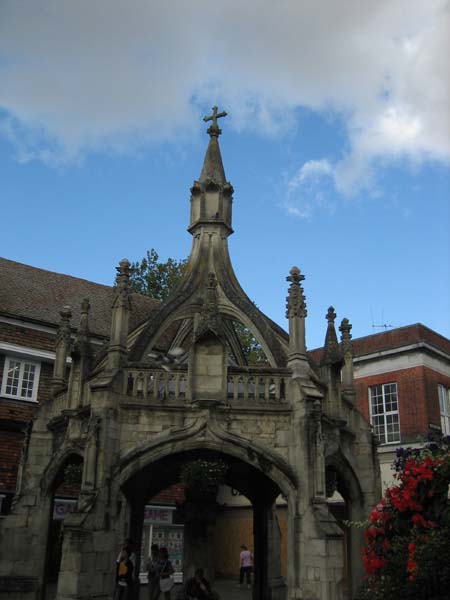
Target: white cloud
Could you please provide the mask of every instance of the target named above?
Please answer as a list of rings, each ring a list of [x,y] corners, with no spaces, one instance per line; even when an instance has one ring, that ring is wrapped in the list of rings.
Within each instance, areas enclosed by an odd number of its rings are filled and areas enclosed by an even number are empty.
[[[324,159],[318,160],[311,160],[303,164],[298,172],[289,182],[289,187],[291,191],[295,190],[299,186],[306,183],[311,180],[315,180],[324,176],[333,176],[333,168],[329,161]]]
[[[338,113],[344,119],[348,135],[348,153],[333,164],[316,160],[316,174],[332,178],[339,192],[349,194],[370,184],[374,162],[379,158],[448,161],[450,157],[449,0],[369,0],[253,1],[229,0],[220,4],[208,1],[104,0],[42,0],[38,3],[2,0],[0,10],[0,114],[4,116],[0,131],[16,144],[20,160],[38,159],[48,162],[77,160],[91,150],[128,151],[148,142],[190,135],[197,124],[198,103],[221,103],[231,113],[230,125],[242,130],[257,130],[269,135],[280,135],[291,126],[297,107]]]

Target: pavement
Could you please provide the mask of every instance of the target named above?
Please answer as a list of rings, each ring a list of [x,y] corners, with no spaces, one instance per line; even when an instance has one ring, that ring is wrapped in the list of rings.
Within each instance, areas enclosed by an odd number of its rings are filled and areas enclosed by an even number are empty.
[[[247,586],[243,585],[239,587],[236,580],[216,580],[213,588],[220,596],[220,600],[251,600],[252,596],[252,589],[247,588]]]
[[[219,595],[221,600],[251,600],[252,596],[252,590],[248,589],[246,585],[239,587],[237,584],[236,580],[219,580],[215,580],[214,589]],[[51,584],[47,586],[46,593],[46,600],[54,600],[56,595],[56,586]],[[147,585],[142,585],[140,592],[140,600],[148,600]],[[174,599],[176,596],[177,592],[181,586],[175,585],[170,596]]]

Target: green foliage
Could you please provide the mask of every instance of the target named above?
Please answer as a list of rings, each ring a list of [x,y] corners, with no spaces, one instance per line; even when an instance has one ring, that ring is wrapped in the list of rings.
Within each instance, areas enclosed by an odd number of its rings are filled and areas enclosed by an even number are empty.
[[[83,463],[68,463],[64,469],[63,480],[64,484],[71,485],[80,485],[82,479]]]
[[[180,478],[181,483],[186,487],[186,497],[201,496],[215,496],[219,485],[223,483],[228,469],[227,464],[220,460],[209,460],[199,459],[185,464],[182,469]]]
[[[365,534],[366,545],[363,550],[363,558],[367,579],[358,596],[358,600],[415,600],[422,597],[431,600],[444,600],[449,598],[450,579],[450,507],[448,496],[450,481],[450,438],[443,438],[440,443],[432,442],[422,450],[399,449],[397,453],[396,469],[399,483],[386,490],[385,496],[370,514]]]
[[[170,258],[165,262],[160,262],[158,253],[152,248],[140,262],[136,261],[131,264],[130,275],[131,291],[139,293],[163,301],[165,301],[179,282],[183,273],[187,260],[178,260]]]
[[[261,346],[250,330],[240,322],[234,321],[233,323],[235,331],[239,340],[245,357],[249,365],[255,365],[268,363],[267,358]]]

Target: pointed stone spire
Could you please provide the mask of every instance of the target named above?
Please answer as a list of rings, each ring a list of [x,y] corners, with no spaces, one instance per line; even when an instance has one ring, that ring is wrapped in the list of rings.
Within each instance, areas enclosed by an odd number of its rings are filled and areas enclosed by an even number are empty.
[[[71,340],[70,320],[72,315],[71,310],[69,306],[64,306],[60,312],[61,320],[58,329],[56,345],[56,351],[52,382],[52,390],[55,391],[65,385],[66,363],[70,348]]]
[[[210,140],[205,157],[203,166],[199,181],[204,183],[211,180],[218,185],[222,185],[226,183],[226,181],[218,139],[222,132],[217,123],[217,119],[228,115],[225,111],[218,113],[218,109],[215,105],[212,110],[213,114],[209,116],[205,116],[203,120],[206,122],[211,121],[213,122],[206,132],[210,135]]]
[[[290,284],[286,301],[286,317],[289,321],[289,343],[288,366],[293,370],[293,376],[303,376],[308,372],[309,368],[306,352],[305,325],[305,319],[307,315],[306,303],[303,289],[301,283],[305,278],[298,267],[294,266],[290,271],[290,275],[286,279]]]
[[[219,145],[217,137],[213,136],[210,140],[206,153],[201,173],[199,180],[202,184],[211,181],[218,185],[224,185],[226,181],[224,169]]]
[[[324,346],[324,353],[320,364],[332,364],[340,361],[341,359],[340,351],[338,342],[334,323],[336,316],[333,305],[328,308],[326,316],[328,323]]]
[[[114,300],[112,306],[112,313],[110,342],[108,350],[108,360],[109,368],[115,369],[120,367],[123,363],[125,359],[127,350],[127,341],[130,304],[130,286],[129,282],[130,272],[130,262],[126,259],[122,259],[116,268],[117,272],[116,279]]]
[[[217,107],[212,107],[213,114],[204,118],[204,122],[213,121],[207,132],[210,135],[210,139],[199,180],[194,182],[191,192],[191,213],[189,230],[192,234],[198,225],[211,224],[220,224],[226,227],[226,235],[232,234],[231,221],[231,212],[233,188],[226,180],[218,139],[222,132],[217,123],[217,119],[228,115],[225,111],[218,113]]]
[[[352,328],[352,326],[347,318],[344,318],[341,322],[339,329],[341,333],[341,347],[344,363],[342,370],[342,383],[344,390],[354,389],[353,364],[353,345],[351,340],[352,336],[350,332]]]

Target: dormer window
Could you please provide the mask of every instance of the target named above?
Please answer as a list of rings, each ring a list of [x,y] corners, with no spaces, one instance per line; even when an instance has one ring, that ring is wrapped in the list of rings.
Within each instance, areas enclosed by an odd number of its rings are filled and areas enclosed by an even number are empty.
[[[16,357],[6,356],[1,389],[1,395],[5,397],[33,402],[37,402],[37,394],[40,371],[40,363]]]

